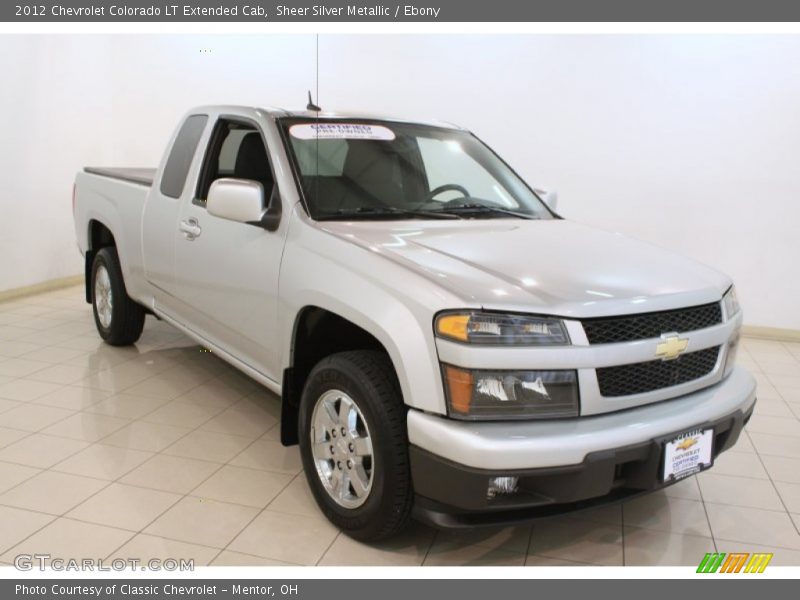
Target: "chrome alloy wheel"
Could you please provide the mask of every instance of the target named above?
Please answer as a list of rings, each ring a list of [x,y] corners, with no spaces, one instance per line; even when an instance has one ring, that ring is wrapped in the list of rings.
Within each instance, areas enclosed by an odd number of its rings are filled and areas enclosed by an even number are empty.
[[[348,394],[339,390],[327,390],[317,401],[314,407],[311,422],[311,449],[318,476],[328,494],[336,503],[345,508],[352,509],[359,507],[368,499],[374,476],[373,448],[367,424],[359,408]]]
[[[107,270],[104,265],[99,265],[95,274],[94,294],[96,311],[102,327],[107,329],[110,326],[112,318],[113,300],[110,278]]]

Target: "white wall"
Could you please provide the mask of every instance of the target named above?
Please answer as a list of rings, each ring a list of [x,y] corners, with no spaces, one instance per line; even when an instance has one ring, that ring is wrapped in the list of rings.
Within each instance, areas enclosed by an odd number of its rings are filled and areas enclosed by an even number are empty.
[[[784,36],[321,36],[320,104],[327,109],[357,109],[454,121],[470,128],[507,158],[530,182],[559,190],[561,212],[567,217],[667,246],[728,272],[736,279],[748,324],[800,329],[798,261],[800,257],[800,171],[796,166],[800,152],[800,37]],[[72,171],[82,164],[155,165],[178,116],[193,104],[218,102],[304,106],[306,89],[315,87],[313,36],[140,36],[0,37],[0,65],[13,93],[0,95],[3,140],[0,156],[5,181],[0,222],[0,290],[80,272],[68,210]]]
[[[110,100],[111,92],[107,84],[108,64],[108,40],[88,37],[77,39],[64,36],[40,37],[3,35],[0,39],[0,71],[2,78],[0,99],[0,291],[81,273],[82,263],[75,241],[71,212],[72,183],[75,172],[85,163],[106,163],[112,160],[113,141],[108,133],[111,126]]]

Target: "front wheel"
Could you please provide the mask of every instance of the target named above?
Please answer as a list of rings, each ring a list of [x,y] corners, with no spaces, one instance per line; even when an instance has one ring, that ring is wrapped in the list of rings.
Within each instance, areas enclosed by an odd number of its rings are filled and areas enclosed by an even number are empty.
[[[95,322],[98,333],[108,344],[117,346],[134,344],[139,338],[143,329],[145,317],[145,310],[130,298],[127,294],[117,253],[115,247],[104,247],[97,252],[92,265],[91,276],[92,303]]]
[[[387,537],[400,531],[409,521],[413,496],[408,455],[405,409],[391,362],[385,354],[372,351],[351,351],[333,355],[324,359],[313,368],[306,383],[301,400],[299,430],[301,451],[306,477],[318,505],[328,519],[352,537],[361,540],[375,540]]]

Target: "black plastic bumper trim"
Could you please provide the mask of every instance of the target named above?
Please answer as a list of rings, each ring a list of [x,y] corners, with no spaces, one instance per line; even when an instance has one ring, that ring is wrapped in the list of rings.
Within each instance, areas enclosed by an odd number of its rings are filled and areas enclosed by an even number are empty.
[[[415,446],[410,447],[411,470],[416,495],[414,513],[417,519],[440,528],[454,528],[510,524],[574,512],[621,501],[671,485],[661,481],[664,443],[686,430],[682,430],[637,444],[588,454],[582,463],[568,466],[518,470],[489,470],[472,468],[443,458]],[[714,429],[713,457],[732,447],[752,414],[754,404],[747,412],[737,411],[719,419],[695,425],[691,429]],[[518,493],[488,499],[487,494],[488,479],[497,476],[515,476],[519,478]]]

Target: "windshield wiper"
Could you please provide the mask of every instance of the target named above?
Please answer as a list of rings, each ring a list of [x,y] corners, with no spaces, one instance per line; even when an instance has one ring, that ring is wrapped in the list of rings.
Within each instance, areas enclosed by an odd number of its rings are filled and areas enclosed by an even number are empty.
[[[446,208],[439,209],[435,212],[458,215],[466,213],[497,213],[525,219],[533,219],[537,218],[533,215],[516,211],[498,206],[475,203],[465,203],[458,205],[450,206]]]
[[[334,212],[318,216],[316,220],[320,221],[335,220],[353,220],[358,219],[363,220],[380,219],[400,217],[440,219],[461,219],[460,215],[439,211],[434,211],[403,209],[394,207],[357,207],[350,209],[339,209]]]

